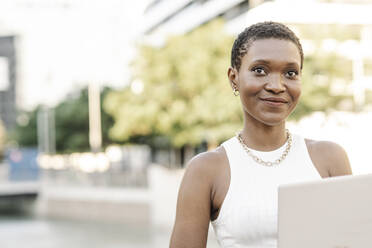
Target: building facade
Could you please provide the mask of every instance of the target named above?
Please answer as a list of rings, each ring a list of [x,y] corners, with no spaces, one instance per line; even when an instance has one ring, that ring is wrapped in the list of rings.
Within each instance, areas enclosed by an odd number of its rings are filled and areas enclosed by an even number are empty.
[[[4,124],[6,128],[10,128],[14,126],[16,119],[16,111],[15,107],[16,95],[16,61],[15,40],[15,36],[0,36],[0,118]]]
[[[142,31],[146,42],[154,44],[162,44],[168,35],[180,35],[191,31],[196,28],[217,18],[223,18],[226,22],[227,31],[231,33],[237,33],[246,27],[246,15],[248,10],[265,2],[265,0],[186,0],[154,0],[149,3],[144,14],[144,23]]]

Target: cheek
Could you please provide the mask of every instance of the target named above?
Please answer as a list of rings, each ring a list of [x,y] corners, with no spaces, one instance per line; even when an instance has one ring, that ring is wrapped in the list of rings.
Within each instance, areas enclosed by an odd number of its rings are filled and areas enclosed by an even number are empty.
[[[293,101],[297,103],[300,97],[301,93],[301,83],[299,82],[297,83],[296,83],[290,86],[288,89]]]
[[[239,84],[240,88],[245,95],[254,95],[258,93],[262,88],[262,83],[263,79],[251,76],[248,73],[246,74],[241,75],[239,82]]]

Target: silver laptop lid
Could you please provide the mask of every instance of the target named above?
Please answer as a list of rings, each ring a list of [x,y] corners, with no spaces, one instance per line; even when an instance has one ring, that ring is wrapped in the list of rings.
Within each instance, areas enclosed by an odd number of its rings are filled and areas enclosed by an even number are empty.
[[[278,248],[365,248],[372,247],[372,174],[367,175],[345,176],[325,179],[309,182],[294,184],[280,185],[278,195]]]

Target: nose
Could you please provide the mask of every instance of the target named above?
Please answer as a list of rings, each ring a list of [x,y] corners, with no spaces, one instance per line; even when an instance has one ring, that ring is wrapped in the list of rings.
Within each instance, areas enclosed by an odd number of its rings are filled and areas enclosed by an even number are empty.
[[[266,90],[271,92],[275,94],[278,94],[283,92],[287,89],[286,88],[284,84],[284,80],[280,74],[272,74],[271,77],[267,78],[268,81],[266,82],[265,87]]]

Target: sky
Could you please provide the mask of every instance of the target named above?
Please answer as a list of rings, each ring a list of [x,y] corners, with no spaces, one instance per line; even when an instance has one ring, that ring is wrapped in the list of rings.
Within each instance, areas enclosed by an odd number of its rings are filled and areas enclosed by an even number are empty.
[[[124,87],[130,79],[130,73],[128,65],[135,54],[134,46],[138,41],[141,32],[139,28],[143,23],[142,13],[148,1],[144,0],[131,1],[115,0],[56,0],[52,1],[46,0],[0,0],[0,35],[16,35],[17,81],[17,106],[21,109],[30,110],[39,104],[54,106],[63,99],[71,92],[90,83],[113,86],[117,88]]]

